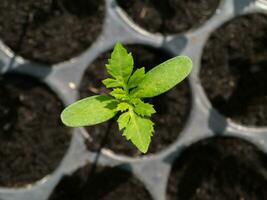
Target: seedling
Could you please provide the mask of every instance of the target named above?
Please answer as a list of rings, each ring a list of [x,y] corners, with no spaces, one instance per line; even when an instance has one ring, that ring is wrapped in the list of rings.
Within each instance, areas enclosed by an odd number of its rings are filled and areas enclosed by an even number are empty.
[[[98,95],[85,98],[76,102],[69,106],[62,112],[61,117],[64,124],[71,127],[78,127],[95,125],[106,121],[112,118],[118,113],[120,114],[117,120],[119,129],[127,139],[131,141],[142,153],[146,153],[148,149],[154,130],[154,124],[150,119],[152,114],[156,113],[156,112],[152,105],[143,101],[144,98],[150,98],[161,94],[171,89],[188,76],[192,68],[192,62],[187,56],[178,56],[168,60],[155,67],[146,73],[144,67],[138,69],[133,72],[134,65],[134,61],[131,53],[128,53],[126,49],[119,43],[116,44],[106,67],[108,73],[111,77],[102,81],[107,88],[112,88],[112,91],[106,95]]]

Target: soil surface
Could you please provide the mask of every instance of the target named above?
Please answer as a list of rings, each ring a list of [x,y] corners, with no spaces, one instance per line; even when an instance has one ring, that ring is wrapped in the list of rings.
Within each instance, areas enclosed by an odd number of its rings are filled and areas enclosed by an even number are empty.
[[[18,187],[38,181],[56,169],[65,154],[71,139],[71,135],[68,129],[63,126],[60,121],[60,113],[63,107],[62,103],[59,100],[48,88],[30,77],[19,75],[9,75],[7,76],[0,76],[0,173],[0,186],[9,187]]]
[[[254,146],[246,142],[236,139],[231,138],[223,139],[215,138],[217,139],[208,139],[195,144],[185,151],[173,166],[168,185],[168,200],[235,200],[267,200],[267,162],[266,155],[261,152]]]
[[[150,145],[148,153],[156,153],[163,149],[175,141],[186,123],[191,106],[191,98],[188,81],[184,81],[169,92],[149,100],[148,101],[153,104],[157,113],[152,116],[152,120],[155,124],[155,132]],[[116,118],[105,123],[87,128],[88,132],[92,138],[92,141],[87,144],[90,151],[98,151],[104,143],[104,148],[107,148],[117,153],[135,157],[142,154],[129,142],[123,137],[121,132],[118,129]],[[85,97],[109,92],[100,81],[108,77],[106,73],[105,65],[111,53],[107,53],[100,56],[94,63],[89,66],[83,78],[80,89],[81,97]],[[146,72],[150,69],[164,61],[166,61],[169,57],[164,52],[144,46],[134,45],[125,46],[133,54],[136,67],[145,67]]]
[[[253,14],[241,17],[227,23],[212,34],[204,50],[202,61],[202,67],[200,73],[200,79],[207,95],[212,104],[220,113],[238,123],[254,126],[267,126],[267,46],[267,15],[259,14]]]
[[[140,181],[131,174],[123,170],[116,168],[98,168],[94,174],[89,174],[92,172],[89,166],[76,171],[72,176],[66,176],[58,185],[48,200],[153,200]]]
[[[88,48],[97,38],[101,31],[104,17],[105,5],[104,0],[78,0],[74,1],[70,0],[25,0],[21,1],[17,0],[0,0],[0,38],[17,54],[27,59],[45,64],[52,64],[67,60],[78,55]]]
[[[154,33],[159,32],[165,34],[172,34],[184,32],[198,27],[200,26],[211,17],[219,6],[220,0],[166,0],[162,1],[154,0],[117,0],[118,3],[126,12],[135,23],[147,30]]]

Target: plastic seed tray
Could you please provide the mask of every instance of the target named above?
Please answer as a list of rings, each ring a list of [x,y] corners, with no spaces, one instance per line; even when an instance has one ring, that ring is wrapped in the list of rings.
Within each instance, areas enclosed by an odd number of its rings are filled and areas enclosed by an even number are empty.
[[[14,56],[13,52],[4,44],[0,42],[0,69],[1,73],[6,73],[11,71],[26,74],[32,76],[44,82],[58,95],[66,106],[79,98],[78,91],[79,85],[84,72],[88,65],[94,61],[100,54],[112,48],[117,40],[125,44],[141,44],[163,49],[174,56],[180,54],[187,55],[193,59],[194,67],[189,79],[191,90],[192,100],[192,104],[189,118],[185,127],[177,140],[167,148],[159,153],[138,158],[134,158],[117,155],[106,149],[103,148],[97,164],[104,166],[118,166],[124,164],[130,165],[127,169],[132,171],[135,176],[141,180],[154,200],[162,200],[166,199],[166,191],[168,179],[172,164],[179,156],[181,152],[192,144],[203,139],[218,136],[218,134],[223,137],[237,137],[248,141],[259,147],[262,151],[267,153],[267,128],[252,128],[238,125],[220,115],[211,105],[208,100],[200,83],[198,76],[203,48],[211,33],[226,22],[238,16],[248,13],[253,13],[258,12],[267,13],[267,1],[263,0],[256,1],[248,0],[222,0],[216,12],[204,25],[197,29],[185,33],[165,37],[159,34],[151,34],[134,24],[119,7],[114,0],[106,0],[106,16],[102,33],[91,47],[78,57],[72,59],[68,61],[57,64],[51,68],[33,63],[18,56]],[[55,171],[38,182],[23,188],[16,189],[8,188],[0,188],[0,200],[43,200],[47,199],[62,177],[67,174],[72,174],[75,170],[89,162],[94,162],[98,154],[87,151],[84,142],[86,135],[85,129],[81,128],[79,129],[73,129],[73,135],[71,144],[65,156],[60,165]]]

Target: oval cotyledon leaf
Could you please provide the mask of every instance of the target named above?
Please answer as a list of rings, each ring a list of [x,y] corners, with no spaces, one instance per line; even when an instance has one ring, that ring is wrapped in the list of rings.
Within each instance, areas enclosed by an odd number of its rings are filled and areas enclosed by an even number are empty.
[[[145,76],[138,86],[131,93],[132,96],[139,98],[147,98],[156,96],[161,94],[169,90],[186,78],[191,71],[192,67],[192,62],[190,58],[186,56],[177,56],[162,63],[149,71],[145,74]]]
[[[117,101],[112,97],[104,95],[95,95],[97,96],[93,96],[86,98],[82,99],[72,104],[66,108],[65,108],[61,114],[61,119],[64,124],[71,127],[75,127],[88,126],[98,124],[106,121],[110,119],[116,115],[117,111],[116,109],[117,105]]]

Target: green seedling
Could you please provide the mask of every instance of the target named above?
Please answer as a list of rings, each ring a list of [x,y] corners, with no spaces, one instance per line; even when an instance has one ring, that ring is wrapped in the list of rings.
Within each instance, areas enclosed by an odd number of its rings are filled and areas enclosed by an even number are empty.
[[[106,67],[108,73],[111,77],[102,81],[107,88],[112,88],[112,91],[106,95],[98,95],[85,98],[78,101],[70,105],[62,112],[61,117],[64,124],[71,127],[78,127],[95,125],[106,121],[112,118],[117,114],[120,114],[117,120],[119,129],[127,139],[131,141],[142,153],[146,153],[148,149],[154,130],[154,124],[150,119],[152,114],[156,113],[156,112],[152,105],[143,101],[144,98],[149,98],[154,97],[168,91],[188,76],[192,68],[192,61],[187,56],[178,56],[168,60],[155,67],[146,73],[144,68],[139,68],[133,72],[134,66],[134,61],[131,53],[128,53],[126,49],[119,43],[116,44]]]

